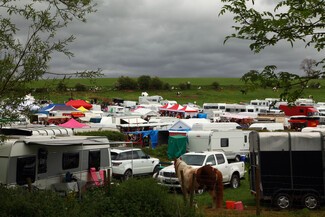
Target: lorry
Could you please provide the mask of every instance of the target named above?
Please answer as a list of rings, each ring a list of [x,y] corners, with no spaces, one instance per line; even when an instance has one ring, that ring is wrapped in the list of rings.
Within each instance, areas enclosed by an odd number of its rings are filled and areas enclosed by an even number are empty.
[[[196,131],[192,130],[187,133],[188,140],[187,151],[197,152],[202,151],[223,151],[225,154],[228,160],[232,160],[239,161],[243,156],[248,154],[249,150],[249,144],[248,139],[250,131],[243,130],[237,129],[239,130],[230,130],[220,131],[216,130],[204,131]]]
[[[279,106],[279,109],[283,111],[286,116],[295,116],[299,115],[308,116],[318,116],[318,111],[314,106],[296,105],[285,105],[283,104]]]
[[[321,132],[256,132],[252,131],[249,137],[250,149],[250,188],[252,193],[256,195],[258,201],[269,201],[275,206],[280,209],[288,209],[294,205],[307,208],[312,210],[318,208],[325,198],[325,151],[324,147],[325,141],[325,134]]]
[[[201,167],[205,165],[210,165],[215,168],[222,172],[223,178],[223,183],[229,185],[233,188],[238,188],[240,184],[240,180],[244,178],[245,172],[245,166],[244,162],[237,162],[229,163],[224,153],[219,151],[208,152],[206,151],[204,152],[189,152],[182,155],[181,158],[185,163],[195,168]],[[172,189],[180,189],[181,185],[176,175],[174,165],[172,164],[162,169],[156,174],[153,176],[157,178],[159,184],[166,186]]]

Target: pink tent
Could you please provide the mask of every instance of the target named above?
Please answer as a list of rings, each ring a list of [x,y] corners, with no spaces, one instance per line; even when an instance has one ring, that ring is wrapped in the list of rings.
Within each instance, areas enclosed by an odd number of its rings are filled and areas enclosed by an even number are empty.
[[[72,128],[80,128],[89,127],[88,125],[81,123],[80,123],[74,119],[72,117],[70,120],[65,123],[57,125],[61,127]]]

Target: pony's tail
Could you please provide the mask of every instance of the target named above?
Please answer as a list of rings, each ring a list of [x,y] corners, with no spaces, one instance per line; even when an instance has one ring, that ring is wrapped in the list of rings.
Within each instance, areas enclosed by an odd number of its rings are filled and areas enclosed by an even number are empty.
[[[223,182],[223,177],[222,173],[218,170],[216,170],[217,179],[216,188],[217,194],[216,192],[217,200],[217,208],[222,208],[223,204],[223,193],[224,189]]]

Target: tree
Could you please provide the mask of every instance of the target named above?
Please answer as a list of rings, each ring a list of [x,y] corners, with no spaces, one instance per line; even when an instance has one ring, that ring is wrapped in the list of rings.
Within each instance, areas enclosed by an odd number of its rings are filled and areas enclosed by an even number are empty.
[[[301,68],[305,73],[306,76],[311,77],[315,79],[319,78],[319,72],[313,68],[316,66],[316,60],[312,59],[305,59],[301,62],[300,66],[300,70]]]
[[[164,85],[163,81],[161,81],[161,79],[157,77],[155,77],[151,79],[151,82],[150,89],[159,90],[163,89],[163,85]]]
[[[133,79],[127,76],[122,76],[120,77],[119,77],[116,84],[115,85],[118,90],[135,90],[137,88],[137,84],[136,80]]]
[[[94,78],[101,75],[100,70],[90,71],[87,70],[70,74],[49,72],[48,67],[52,53],[61,53],[70,58],[74,55],[68,50],[67,46],[76,38],[72,35],[65,38],[59,38],[57,33],[60,29],[64,29],[74,20],[85,22],[85,18],[88,13],[94,12],[94,5],[91,0],[51,0],[23,1],[7,0],[1,1],[0,8],[1,12],[0,21],[0,100],[0,118],[9,118],[18,116],[18,109],[23,100],[25,95],[30,92],[29,82],[41,79],[45,74],[86,77]]]
[[[214,81],[211,85],[213,89],[218,90],[220,89],[220,84],[216,81]]]
[[[235,33],[226,37],[225,42],[232,38],[244,39],[252,41],[249,47],[253,52],[257,53],[269,46],[272,46],[281,41],[287,41],[292,47],[295,42],[300,41],[307,47],[313,47],[318,51],[323,50],[325,45],[324,40],[324,36],[325,32],[322,31],[325,26],[325,4],[320,0],[306,0],[302,1],[292,0],[285,0],[277,1],[272,12],[268,11],[259,11],[254,9],[254,0],[249,1],[245,0],[221,0],[224,4],[220,12],[220,16],[228,12],[235,14],[233,19],[236,24],[233,28]],[[277,72],[277,66],[266,66],[261,72],[252,70],[244,75],[241,79],[248,85],[247,89],[253,89],[259,86],[282,88],[280,97],[289,101],[294,100],[302,95],[303,89],[313,77],[307,76],[299,76],[291,72]],[[318,76],[324,75],[325,59],[322,59],[315,64],[323,69],[314,74]]]
[[[143,76],[138,77],[137,81],[139,89],[142,90],[148,90],[151,84],[151,77],[146,75],[141,75]]]

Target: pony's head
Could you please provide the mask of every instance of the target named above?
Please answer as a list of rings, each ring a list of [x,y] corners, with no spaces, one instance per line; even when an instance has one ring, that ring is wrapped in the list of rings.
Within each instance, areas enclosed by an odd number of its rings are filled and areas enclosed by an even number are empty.
[[[178,176],[178,172],[180,164],[183,162],[181,158],[181,157],[174,159],[174,165],[176,176]]]

